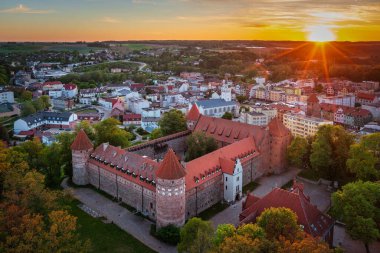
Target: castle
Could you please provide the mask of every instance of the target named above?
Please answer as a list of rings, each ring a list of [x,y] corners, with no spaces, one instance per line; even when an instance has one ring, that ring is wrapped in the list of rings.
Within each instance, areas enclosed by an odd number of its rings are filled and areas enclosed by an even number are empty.
[[[188,130],[144,143],[127,149],[123,149],[104,143],[95,148],[83,130],[79,132],[72,145],[73,182],[78,185],[85,185],[90,184],[134,208],[143,214],[156,221],[157,228],[171,224],[182,226],[188,218],[192,217],[221,201],[232,203],[241,197],[243,186],[251,182],[262,175],[270,173],[281,173],[285,168],[286,164],[285,153],[292,136],[279,119],[273,119],[268,126],[264,128],[223,119],[201,115],[195,104],[186,117]],[[188,162],[183,161],[186,150],[186,139],[191,133],[200,131],[214,138],[219,145],[219,149]]]

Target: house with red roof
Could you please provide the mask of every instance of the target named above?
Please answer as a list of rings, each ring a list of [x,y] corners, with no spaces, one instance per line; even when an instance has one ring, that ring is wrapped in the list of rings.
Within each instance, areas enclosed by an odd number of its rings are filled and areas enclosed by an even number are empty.
[[[159,228],[171,224],[182,226],[186,220],[222,201],[232,203],[241,198],[243,186],[251,182],[262,175],[268,173],[279,173],[286,168],[285,152],[291,138],[290,132],[285,128],[280,120],[275,119],[265,128],[218,118],[214,118],[200,114],[197,105],[193,105],[187,116],[187,124],[190,130],[180,132],[124,149],[104,143],[92,150],[91,146],[81,131],[72,145],[73,153],[73,181],[81,185],[89,184],[106,192],[117,199],[133,207],[138,211],[156,221]],[[216,140],[219,146],[217,150],[187,162],[183,160],[186,154],[188,136],[195,132],[202,132]]]
[[[362,105],[370,105],[375,103],[379,100],[378,99],[375,94],[360,92],[356,94],[356,102],[361,104]]]
[[[239,216],[240,224],[255,223],[257,218],[265,209],[273,207],[277,208],[282,207],[288,208],[297,214],[297,221],[301,228],[307,233],[315,237],[318,237],[332,245],[334,229],[334,220],[329,216],[317,209],[317,207],[310,202],[310,198],[304,194],[304,187],[302,183],[294,182],[292,189],[290,191],[278,188],[274,188],[273,190],[262,198],[249,194],[243,204],[243,209]]]

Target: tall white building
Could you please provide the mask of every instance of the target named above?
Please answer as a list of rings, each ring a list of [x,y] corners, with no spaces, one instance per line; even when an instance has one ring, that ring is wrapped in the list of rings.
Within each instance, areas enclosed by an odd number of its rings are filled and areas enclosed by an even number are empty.
[[[5,91],[1,92],[0,90],[0,104],[3,103],[14,103],[14,93],[11,91]]]
[[[223,81],[223,84],[221,88],[221,94],[220,98],[225,100],[226,101],[231,101],[232,99],[232,89],[230,87],[230,83],[225,81]]]
[[[289,113],[285,113],[283,116],[283,122],[285,126],[286,127],[290,130],[293,136],[305,137],[310,136],[314,136],[317,132],[319,127],[323,125],[327,125],[328,124],[333,125],[333,121],[330,121],[314,117],[311,117],[298,114]]]

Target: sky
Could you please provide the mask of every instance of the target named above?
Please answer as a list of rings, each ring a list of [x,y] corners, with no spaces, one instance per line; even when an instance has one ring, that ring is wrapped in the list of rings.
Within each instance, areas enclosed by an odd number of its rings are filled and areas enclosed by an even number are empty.
[[[327,31],[334,34],[334,39],[342,41],[380,41],[380,0],[227,0],[25,0],[21,1],[9,0],[0,0],[0,41],[92,41],[115,40],[273,40],[307,40],[315,30]]]

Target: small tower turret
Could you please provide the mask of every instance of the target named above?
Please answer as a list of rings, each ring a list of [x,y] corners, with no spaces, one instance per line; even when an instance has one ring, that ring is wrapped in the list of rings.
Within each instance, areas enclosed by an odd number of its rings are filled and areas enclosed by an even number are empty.
[[[185,188],[185,178],[186,174],[185,170],[179,161],[173,150],[169,149],[156,172],[156,215],[157,229],[171,224],[179,227],[185,224],[186,199]]]
[[[186,117],[187,122],[187,126],[189,130],[194,130],[196,124],[201,114],[198,107],[196,103],[194,103],[191,107],[189,112]]]
[[[73,173],[72,180],[75,184],[80,185],[85,185],[89,183],[87,168],[87,164],[90,154],[93,150],[93,145],[85,132],[82,128],[77,135],[74,141],[71,146],[72,154],[72,161]]]

